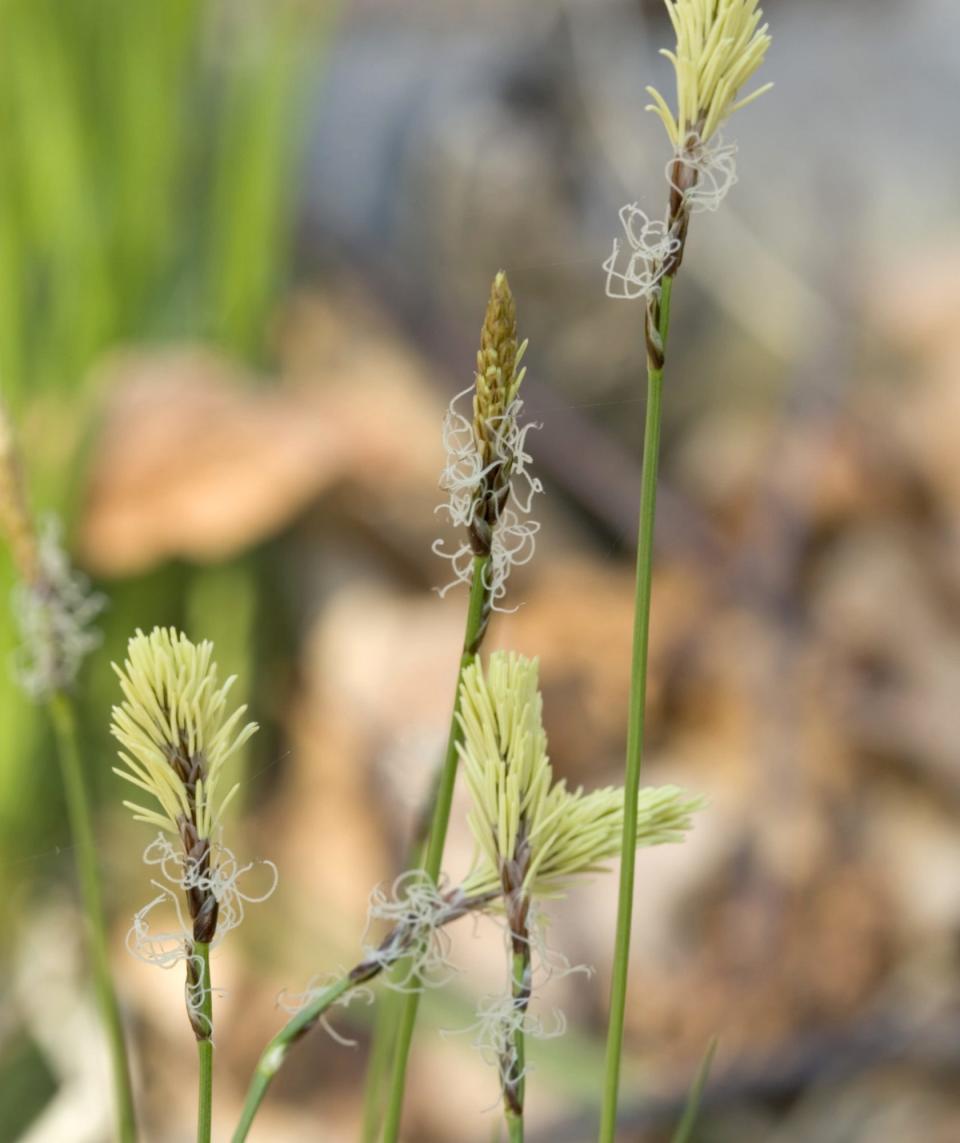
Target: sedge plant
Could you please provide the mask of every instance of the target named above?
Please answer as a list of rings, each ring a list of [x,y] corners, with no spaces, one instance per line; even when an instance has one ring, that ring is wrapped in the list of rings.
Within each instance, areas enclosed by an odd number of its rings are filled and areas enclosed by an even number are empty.
[[[496,1066],[510,1140],[523,1139],[527,1037],[560,1033],[562,1019],[550,1033],[529,1007],[538,982],[567,963],[547,948],[541,905],[546,899],[560,895],[574,877],[602,869],[619,851],[626,811],[624,789],[571,790],[555,779],[548,759],[536,662],[505,652],[494,653],[485,672],[478,653],[492,611],[502,609],[510,567],[531,557],[538,525],[528,515],[540,484],[531,474],[519,391],[523,378],[513,299],[505,274],[495,277],[482,332],[474,385],[454,399],[443,426],[448,461],[440,482],[449,499],[442,508],[462,533],[452,552],[439,540],[434,548],[452,562],[454,581],[469,584],[468,617],[446,756],[430,795],[424,858],[397,879],[390,894],[378,889],[371,896],[370,919],[390,924],[381,940],[364,944],[362,957],[352,969],[313,982],[292,1006],[292,1017],[263,1049],[251,1080],[233,1143],[245,1141],[270,1086],[299,1040],[325,1021],[333,1006],[349,1004],[378,976],[388,988],[375,1035],[374,1062],[393,1056],[382,1138],[395,1141],[399,1134],[408,1058],[421,991],[445,984],[450,975],[448,924],[468,914],[494,914],[504,928],[509,960],[506,991],[481,1001],[473,1027],[477,1049]],[[669,786],[631,794],[634,845],[651,845],[682,840],[701,801]],[[460,885],[449,889],[440,874],[458,764],[464,770],[473,805],[468,821],[477,847],[471,871]],[[364,1134],[375,1139],[380,1129],[379,1093],[375,1075],[369,1076]],[[464,414],[457,404],[469,395],[472,405]]]
[[[565,1028],[561,1017],[551,1032],[528,1010],[537,985],[565,962],[544,940],[543,902],[561,895],[575,878],[602,870],[618,852],[625,806],[623,788],[568,791],[564,780],[556,780],[549,761],[538,681],[538,663],[512,652],[492,653],[485,671],[479,658],[463,669],[457,703],[458,753],[472,800],[468,821],[476,852],[469,873],[458,887],[449,890],[418,868],[398,877],[390,894],[376,888],[371,896],[370,920],[390,922],[382,940],[364,945],[362,959],[352,969],[310,987],[297,1003],[292,1018],[264,1049],[251,1081],[233,1143],[244,1143],[267,1090],[293,1047],[337,1005],[347,1004],[364,986],[391,968],[386,984],[402,993],[419,996],[424,988],[445,986],[453,972],[446,926],[466,915],[488,915],[504,926],[509,963],[505,993],[480,1000],[473,1043],[497,1069],[510,1143],[523,1140],[527,1038],[558,1034]],[[644,789],[638,796],[639,847],[682,841],[703,801],[674,787]]]
[[[619,851],[625,811],[625,789],[611,786],[587,792],[568,789],[564,780],[555,779],[549,759],[538,682],[538,662],[514,653],[495,652],[485,673],[478,662],[464,672],[459,720],[464,734],[460,752],[473,803],[468,820],[476,845],[476,857],[463,892],[479,897],[498,888],[506,925],[508,985],[504,995],[480,1006],[480,1046],[494,1057],[498,1070],[509,1143],[523,1143],[527,1037],[561,1034],[565,1025],[560,1015],[551,1033],[529,1009],[537,980],[558,971],[573,972],[563,957],[547,947],[542,902],[562,895],[576,877],[601,871]],[[633,808],[636,847],[683,841],[694,813],[703,808],[703,800],[671,786],[638,791]]]
[[[652,219],[634,202],[619,211],[627,248],[616,240],[604,267],[608,296],[636,300],[643,305],[647,372],[647,398],[638,532],[632,660],[625,774],[626,795],[621,848],[621,868],[599,1143],[614,1143],[628,978],[638,821],[635,812],[643,746],[652,578],[653,540],[665,362],[673,285],[683,260],[692,214],[717,209],[736,178],[734,145],[724,141],[718,132],[732,114],[768,90],[770,83],[741,96],[741,90],[761,65],[771,41],[756,0],[664,0],[676,37],[676,49],[661,51],[673,64],[677,85],[676,109],[653,87],[647,89],[653,101],[649,107],[663,122],[673,153],[666,166],[668,201],[664,219]]]

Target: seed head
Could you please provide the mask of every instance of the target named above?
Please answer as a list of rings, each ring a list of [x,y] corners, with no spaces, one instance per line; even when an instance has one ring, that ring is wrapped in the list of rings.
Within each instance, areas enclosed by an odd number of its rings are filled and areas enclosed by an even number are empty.
[[[765,84],[738,101],[737,93],[759,68],[771,41],[766,24],[760,25],[763,14],[756,0],[664,0],[677,37],[676,50],[662,49],[661,53],[673,63],[677,81],[677,112],[675,117],[663,96],[653,86],[645,89],[655,102],[647,107],[659,115],[676,150],[685,148],[691,135],[705,144],[731,114],[768,90],[773,84]]]
[[[122,669],[114,664],[125,699],[113,708],[111,732],[124,748],[119,755],[127,769],[115,768],[116,773],[154,799],[158,806],[151,808],[125,801],[136,819],[181,836],[188,854],[199,840],[210,840],[237,785],[221,798],[219,789],[224,762],[258,729],[255,723],[241,724],[245,705],[227,714],[227,698],[235,676],[220,684],[211,641],[194,644],[183,633],[158,627],[148,636],[138,631],[128,644],[128,656]]]
[[[494,459],[495,445],[492,430],[498,427],[515,399],[526,371],[520,364],[527,345],[526,341],[518,345],[515,303],[505,271],[499,271],[493,281],[482,330],[475,377],[474,426],[484,466]]]

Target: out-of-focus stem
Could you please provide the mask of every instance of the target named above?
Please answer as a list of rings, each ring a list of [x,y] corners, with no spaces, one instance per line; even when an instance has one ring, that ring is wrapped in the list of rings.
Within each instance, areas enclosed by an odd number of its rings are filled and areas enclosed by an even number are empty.
[[[80,759],[75,715],[70,697],[62,693],[55,693],[49,698],[48,705],[55,731],[75,858],[75,863],[85,917],[89,952],[96,994],[109,1045],[113,1075],[118,1137],[122,1143],[132,1143],[136,1138],[136,1125],[131,1081],[120,1009],[110,969],[107,935],[90,808]]]

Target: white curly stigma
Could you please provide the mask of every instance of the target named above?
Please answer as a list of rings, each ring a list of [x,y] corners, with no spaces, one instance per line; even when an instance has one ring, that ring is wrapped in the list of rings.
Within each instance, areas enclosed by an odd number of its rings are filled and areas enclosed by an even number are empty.
[[[338,983],[345,974],[345,969],[335,973],[312,977],[303,992],[294,994],[285,990],[277,997],[277,1003],[280,1008],[291,1016],[296,1015],[311,1004],[331,986]],[[374,992],[366,985],[355,985],[332,1003],[336,1006],[347,1010],[353,1002],[361,1001],[369,1006],[374,1002]],[[339,1033],[330,1023],[327,1014],[319,1016],[318,1022],[332,1039],[341,1046],[354,1048],[358,1046],[357,1042]]]
[[[211,843],[209,867],[206,871],[176,848],[168,836],[161,833],[145,849],[142,858],[145,864],[155,868],[158,876],[150,881],[159,894],[136,913],[126,939],[128,951],[139,960],[166,968],[192,957],[192,930],[183,910],[181,895],[191,889],[212,893],[219,905],[216,932],[210,947],[219,945],[227,933],[243,922],[246,905],[264,902],[276,889],[279,877],[277,868],[273,862],[265,860],[240,864],[231,850],[218,843]],[[270,883],[265,892],[254,894],[240,888],[240,880],[256,867],[264,867],[270,873]],[[172,923],[158,930],[152,929],[151,914],[162,905],[172,906]]]
[[[424,988],[441,988],[458,973],[450,960],[451,939],[443,926],[450,917],[452,903],[421,869],[406,871],[395,880],[388,891],[379,885],[370,894],[367,925],[362,940],[362,954],[365,961],[375,963],[385,970],[401,962],[404,971],[386,978],[386,986],[400,992],[420,991]],[[375,922],[385,922],[396,935],[396,940],[374,944],[367,938]]]
[[[72,687],[85,656],[101,644],[101,633],[90,626],[106,605],[105,596],[91,591],[88,579],[73,569],[60,541],[60,523],[55,517],[48,517],[41,527],[37,547],[38,574],[34,583],[19,582],[14,590],[14,610],[20,631],[21,645],[14,659],[15,676],[25,692],[35,701],[44,701],[56,691]]]
[[[717,210],[733,185],[738,181],[736,167],[737,143],[725,143],[721,135],[709,142],[692,133],[683,147],[678,149],[665,169],[667,180],[672,188],[682,193],[686,210],[692,214]],[[678,180],[678,166],[688,173],[687,177]]]
[[[529,1063],[520,1068],[516,1044],[518,1032],[526,1038],[548,1040],[563,1036],[567,1028],[566,1016],[560,1009],[553,1009],[549,1025],[541,1014],[529,1011],[529,1005],[508,992],[483,996],[477,1002],[474,1022],[462,1029],[442,1029],[443,1036],[472,1035],[471,1046],[475,1048],[484,1062],[498,1071],[501,1089],[507,1084],[517,1084],[531,1071]]]
[[[553,1009],[552,1026],[548,1026],[542,1016],[530,1012],[520,1000],[508,993],[501,995],[491,995],[481,998],[476,1009],[477,1020],[464,1031],[473,1034],[472,1045],[487,1064],[498,1068],[502,1082],[519,1083],[529,1071],[529,1064],[520,1069],[516,1046],[517,1033],[522,1032],[525,1037],[544,1040],[557,1038],[565,1034],[567,1027],[566,1015],[558,1009]]]
[[[582,975],[590,979],[594,974],[594,968],[587,964],[575,964],[560,950],[551,945],[548,938],[549,917],[538,902],[534,900],[529,905],[527,942],[531,956],[531,975],[532,995],[553,980],[561,980],[572,975]],[[504,924],[505,945],[508,957],[512,954],[512,937],[508,926]]]
[[[614,239],[612,251],[602,267],[606,275],[606,293],[609,298],[629,300],[648,298],[655,293],[664,274],[667,261],[680,247],[679,239],[671,236],[665,222],[651,219],[636,202],[622,206],[619,215],[628,246],[622,270],[619,266],[622,246],[618,239]]]
[[[490,545],[490,559],[484,574],[493,609],[501,612],[511,610],[500,605],[512,567],[526,564],[533,557],[539,522],[529,519],[535,495],[543,491],[542,483],[530,470],[532,458],[526,444],[528,432],[541,426],[534,423],[520,424],[524,401],[516,397],[502,415],[491,419],[486,424],[492,459],[484,465],[483,453],[472,419],[458,410],[458,403],[475,392],[473,385],[454,396],[444,418],[443,437],[446,461],[439,483],[448,499],[435,510],[447,517],[452,527],[469,530],[486,505],[485,494],[492,477],[499,469],[508,475],[509,483],[507,498],[498,508]],[[458,584],[471,584],[473,575],[474,553],[466,539],[448,551],[444,539],[438,539],[431,547],[436,554],[450,563],[453,579],[438,591],[441,597]]]
[[[501,1087],[506,1083],[517,1083],[525,1076],[529,1066],[520,1069],[516,1047],[517,1032],[522,1032],[525,1037],[544,1040],[561,1037],[567,1029],[566,1016],[561,1009],[553,1007],[548,1021],[539,1013],[530,1011],[530,1006],[537,1001],[542,989],[552,980],[580,973],[591,977],[594,970],[586,965],[575,965],[562,953],[550,945],[547,938],[547,917],[536,902],[531,901],[528,917],[529,930],[526,941],[530,950],[529,984],[531,994],[526,1002],[513,996],[510,987],[504,993],[484,995],[477,1003],[474,1022],[463,1029],[442,1029],[443,1036],[472,1035],[471,1045],[476,1048],[484,1062],[498,1070]],[[504,920],[491,913],[487,915],[503,930],[507,980],[512,979],[515,936]]]

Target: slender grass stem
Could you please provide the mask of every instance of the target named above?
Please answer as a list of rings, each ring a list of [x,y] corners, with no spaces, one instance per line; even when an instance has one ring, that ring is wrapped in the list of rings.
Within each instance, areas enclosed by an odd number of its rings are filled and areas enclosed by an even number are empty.
[[[431,830],[423,868],[433,881],[437,882],[452,803],[457,761],[457,746],[461,736],[456,714],[459,708],[460,678],[464,669],[475,660],[485,633],[490,609],[489,591],[484,583],[488,556],[475,558],[464,641],[458,675],[453,717],[444,761],[435,788]],[[321,1018],[328,1008],[354,987],[371,979],[383,970],[384,961],[363,962],[325,989],[284,1026],[263,1051],[250,1084],[241,1117],[233,1138],[233,1143],[243,1143],[269,1087],[291,1049]],[[385,1024],[380,1049],[383,1057],[377,1065],[384,1073],[394,1057],[387,1130],[397,1131],[401,1111],[407,1059],[417,1012],[418,992],[394,999],[394,993],[385,998],[390,1011],[399,1014],[400,1025],[395,1034],[391,1026]],[[375,1137],[379,1124],[381,1083],[369,1080],[365,1107],[364,1138]],[[490,896],[470,901],[453,911],[444,923],[488,902]]]
[[[490,607],[489,592],[484,582],[490,556],[478,556],[474,560],[472,581],[463,648],[457,677],[452,716],[447,747],[437,787],[423,871],[436,883],[439,876],[452,804],[458,759],[458,748],[462,735],[457,716],[460,704],[460,687],[463,671],[475,661],[486,630]],[[397,1031],[396,1044],[386,1110],[383,1137],[385,1143],[394,1143],[398,1138],[404,1098],[407,1065],[419,1004],[419,991],[413,991],[404,997]]]
[[[96,994],[109,1045],[113,1075],[118,1137],[121,1143],[132,1143],[137,1137],[132,1087],[120,1009],[110,969],[107,935],[90,808],[81,764],[75,715],[70,698],[62,693],[54,693],[48,704],[57,739],[58,753],[74,849],[76,869],[85,916],[89,951]]]
[[[378,999],[374,1020],[371,1046],[368,1061],[364,1096],[361,1138],[362,1143],[375,1143],[380,1132],[386,1083],[392,1067],[396,1042],[397,1024],[403,1000],[402,994],[389,990],[384,990]]]
[[[380,1135],[387,1085],[392,1072],[400,1017],[404,1002],[404,993],[388,989],[381,994],[377,1001],[365,1082],[361,1143],[376,1143]],[[414,827],[414,834],[402,869],[422,868],[437,800],[437,795],[445,766],[442,759],[432,778],[428,792],[419,808]]]
[[[210,944],[203,942],[194,942],[193,949],[194,959],[192,963],[196,978],[195,988],[199,1003],[196,1025],[207,1033],[197,1040],[198,1054],[198,1100],[197,1143],[210,1143],[212,1128],[213,1054],[213,1019],[212,1006],[213,998],[210,969]]]
[[[682,1117],[671,1139],[671,1143],[689,1143],[693,1136],[699,1114],[704,1091],[708,1081],[711,1067],[718,1043],[717,1037],[713,1037],[709,1043],[689,1092]]]
[[[524,1135],[525,1063],[525,1037],[522,1018],[518,1023],[513,1038],[513,1050],[511,1056],[504,1064],[504,1088],[505,1114],[509,1143],[523,1143]],[[511,994],[515,1012],[525,1017],[530,997],[530,975],[531,967],[529,935],[524,933],[515,947],[512,960]]]
[[[523,1143],[524,1137],[524,1124],[522,1115],[515,1116],[508,1113],[507,1118],[508,1139],[510,1143]]]
[[[255,1116],[275,1076],[284,1062],[290,1050],[321,1018],[326,1011],[347,992],[362,981],[354,978],[352,973],[341,977],[326,988],[309,1004],[290,1020],[268,1044],[261,1055],[249,1087],[240,1120],[233,1136],[233,1143],[241,1143],[246,1139]]]
[[[269,1087],[294,1045],[313,1028],[331,1006],[353,989],[375,978],[386,968],[396,962],[418,936],[417,930],[398,926],[384,939],[375,955],[370,956],[321,991],[291,1019],[267,1045],[262,1053],[250,1083],[240,1120],[233,1136],[233,1143],[243,1143]],[[473,911],[484,907],[497,897],[497,892],[467,898],[455,895],[448,907],[437,920],[438,925],[448,924]]]
[[[635,877],[637,809],[644,734],[653,554],[653,544],[662,407],[663,365],[652,360],[648,354],[646,411],[636,572],[635,605],[625,778],[624,815],[617,925],[612,980],[601,1121],[599,1143],[613,1143],[616,1130],[618,1092],[623,1039]],[[666,346],[670,317],[673,277],[664,277],[662,284],[657,325],[660,354]]]

